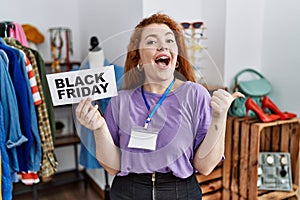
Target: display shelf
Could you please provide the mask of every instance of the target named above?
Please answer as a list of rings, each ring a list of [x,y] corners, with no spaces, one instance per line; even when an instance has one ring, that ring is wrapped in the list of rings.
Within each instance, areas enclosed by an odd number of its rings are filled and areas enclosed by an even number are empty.
[[[299,187],[297,185],[293,184],[293,190],[291,192],[281,191],[267,191],[263,190],[258,192],[258,200],[262,200],[279,199],[288,199],[288,198],[296,200],[299,199]]]
[[[61,136],[56,136],[55,139],[55,145],[53,146],[57,147],[61,147],[66,146],[79,144],[80,142],[80,140],[79,136],[72,134],[69,134]]]
[[[218,166],[212,171],[212,173],[207,176],[202,175],[198,173],[196,175],[197,181],[198,181],[202,191],[202,199],[205,200],[214,200],[221,199],[222,191],[222,162],[220,162]]]
[[[60,62],[59,64],[60,66],[61,72],[66,72],[71,70],[78,69],[81,67],[81,62],[77,61],[73,61],[69,63],[64,62]],[[52,61],[46,61],[45,64],[47,74],[51,74],[52,72]]]
[[[275,195],[276,199],[298,199],[299,177],[300,139],[299,141],[300,129],[300,118],[295,118],[288,120],[280,120],[269,123],[262,123],[255,119],[251,119],[247,122],[244,118],[228,117],[226,129],[225,148],[225,158],[223,165],[222,183],[223,187],[222,199],[247,199],[251,200],[262,199],[272,199]],[[292,178],[293,184],[293,191],[282,191],[276,190],[264,191],[258,190],[257,184],[258,176],[259,156],[260,152],[286,152],[290,153],[291,159]]]
[[[52,181],[45,182],[41,182],[37,184],[34,184],[30,186],[22,184],[14,184],[13,191],[14,196],[23,195],[23,194],[32,193],[32,199],[34,200],[38,200],[38,191],[42,190],[46,190],[50,187],[58,187],[62,185],[68,184],[80,181],[84,181],[85,185],[83,186],[87,187],[87,180],[86,182],[87,176],[88,176],[84,170],[80,171],[74,170],[68,170],[70,171],[59,172],[55,174],[51,180]]]
[[[54,187],[71,183],[80,181],[84,181],[87,188],[86,175],[85,169],[79,169],[78,150],[78,145],[80,145],[81,140],[77,133],[74,122],[73,117],[72,109],[72,105],[63,105],[54,107],[55,119],[64,121],[66,123],[65,126],[66,131],[60,134],[55,133],[54,142],[54,148],[62,148],[70,146],[71,148],[73,145],[74,157],[74,165],[75,169],[72,169],[61,172],[56,172],[51,179],[51,181],[46,183],[42,182],[38,184],[32,186],[33,194],[33,199],[36,200],[38,199],[38,190],[47,188]],[[65,179],[60,179],[55,176],[61,173],[69,173],[71,178]]]

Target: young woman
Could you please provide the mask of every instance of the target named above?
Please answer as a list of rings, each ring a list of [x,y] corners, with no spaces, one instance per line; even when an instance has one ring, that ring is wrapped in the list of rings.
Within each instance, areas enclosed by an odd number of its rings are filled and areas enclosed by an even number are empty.
[[[135,28],[130,40],[125,66],[123,88],[116,97],[112,98],[107,107],[104,117],[98,112],[98,107],[92,105],[89,98],[80,102],[76,110],[76,115],[80,123],[88,128],[93,130],[96,143],[96,157],[103,167],[111,174],[115,175],[110,193],[111,200],[126,199],[130,200],[137,199],[157,199],[170,200],[181,199],[198,200],[202,198],[201,190],[194,175],[195,170],[207,176],[223,158],[224,148],[224,140],[227,111],[232,101],[238,97],[244,97],[239,93],[230,94],[223,90],[215,91],[211,98],[206,88],[194,82],[194,74],[192,66],[188,63],[184,40],[180,27],[176,22],[166,15],[162,14],[156,14],[142,20]]]

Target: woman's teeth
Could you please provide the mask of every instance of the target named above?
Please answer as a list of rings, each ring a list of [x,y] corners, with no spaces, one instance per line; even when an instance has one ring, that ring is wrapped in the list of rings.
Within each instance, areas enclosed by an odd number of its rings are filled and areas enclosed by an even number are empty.
[[[155,63],[158,63],[156,64],[161,63],[165,63],[163,64],[168,65],[170,61],[170,58],[166,56],[164,56],[157,58],[155,61]]]

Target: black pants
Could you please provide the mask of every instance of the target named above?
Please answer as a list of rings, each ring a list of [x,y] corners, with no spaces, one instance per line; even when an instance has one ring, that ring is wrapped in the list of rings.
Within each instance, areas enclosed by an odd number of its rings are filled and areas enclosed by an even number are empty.
[[[161,173],[156,173],[155,176],[154,188],[153,185],[152,178],[152,174],[130,174],[126,176],[116,176],[113,181],[111,190],[110,191],[110,199],[113,200],[202,200],[202,192],[198,182],[197,181],[195,175],[193,175],[185,179],[181,179],[176,177],[170,173],[163,174]]]

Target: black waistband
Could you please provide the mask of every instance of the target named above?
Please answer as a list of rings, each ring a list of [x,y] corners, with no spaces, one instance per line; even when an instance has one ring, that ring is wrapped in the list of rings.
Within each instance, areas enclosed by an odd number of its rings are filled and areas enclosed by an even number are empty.
[[[155,180],[158,181],[182,181],[189,180],[192,176],[193,178],[194,174],[187,178],[181,178],[177,177],[170,172],[168,173],[163,173],[155,172]],[[148,173],[143,173],[139,174],[135,173],[131,173],[126,176],[129,178],[138,179],[142,179],[146,181],[152,181],[153,175],[154,174]]]

